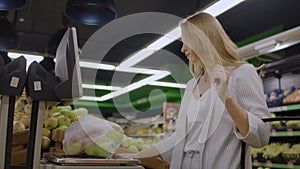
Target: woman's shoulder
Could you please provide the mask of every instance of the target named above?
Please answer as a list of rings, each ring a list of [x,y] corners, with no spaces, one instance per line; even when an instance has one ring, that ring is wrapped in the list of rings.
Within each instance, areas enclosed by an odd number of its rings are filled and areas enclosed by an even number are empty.
[[[249,74],[256,73],[256,69],[252,64],[246,63],[244,64],[243,64],[239,66],[236,67],[233,71],[234,74],[237,75],[241,75],[243,76]]]

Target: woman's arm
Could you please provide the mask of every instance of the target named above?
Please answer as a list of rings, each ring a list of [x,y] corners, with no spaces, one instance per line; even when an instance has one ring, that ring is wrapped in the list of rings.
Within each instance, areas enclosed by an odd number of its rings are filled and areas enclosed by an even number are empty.
[[[268,109],[263,91],[263,85],[261,80],[257,73],[255,68],[249,64],[245,64],[236,69],[233,73],[234,81],[231,87],[235,92],[236,100],[229,96],[227,98],[225,105],[230,115],[235,123],[235,135],[240,139],[244,141],[250,145],[254,147],[261,147],[267,144],[269,140],[270,128],[270,124],[264,122],[260,119],[272,117]]]
[[[247,111],[240,106],[231,96],[227,95],[226,99],[225,106],[231,117],[235,123],[239,132],[240,132],[243,137],[245,137],[249,131],[249,125]]]

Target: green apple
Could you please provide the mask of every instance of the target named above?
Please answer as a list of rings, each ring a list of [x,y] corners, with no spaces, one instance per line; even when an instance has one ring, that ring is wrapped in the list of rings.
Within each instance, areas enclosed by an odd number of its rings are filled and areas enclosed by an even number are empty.
[[[42,131],[42,136],[50,137],[51,133],[51,131],[49,129],[45,128],[43,128]]]
[[[100,145],[98,143],[95,148],[95,155],[99,157],[110,157],[110,156],[115,150],[116,149],[112,141],[111,142],[107,142]]]
[[[58,106],[55,108],[55,112],[61,112],[63,109],[72,110],[72,107],[70,106]]]
[[[61,112],[54,112],[52,116],[53,117],[59,117],[61,114]]]
[[[85,108],[78,108],[74,110],[77,116],[83,116],[88,115],[88,110]]]
[[[55,129],[58,125],[58,120],[57,119],[53,117],[51,117],[47,118],[44,122],[44,127],[50,130],[51,130]]]
[[[133,152],[139,152],[139,150],[136,146],[132,145],[131,144],[128,148],[128,150],[132,151]]]
[[[76,117],[76,114],[74,110],[68,110],[64,109],[61,113],[63,115],[67,117],[71,120],[71,122],[75,121]]]
[[[95,152],[96,146],[95,144],[92,144],[88,145],[85,149],[85,153],[90,156],[95,156]]]
[[[59,128],[60,130],[65,131],[67,130],[69,126],[65,125],[61,125]]]
[[[41,149],[45,151],[47,151],[49,148],[51,144],[51,141],[49,137],[43,136],[42,135]]]
[[[62,125],[69,126],[70,126],[71,122],[71,120],[67,117],[63,115],[59,115],[61,116],[57,117],[59,127],[60,126],[64,126]]]
[[[138,148],[139,149],[141,149],[143,146],[144,145],[144,141],[140,138],[138,139],[133,139],[130,144],[131,145],[132,145]]]
[[[71,155],[76,155],[80,153],[81,151],[82,144],[79,142],[77,142],[72,144],[66,145],[66,149],[64,149],[66,154]]]
[[[131,137],[127,137],[125,136],[121,142],[121,146],[125,148],[128,148],[133,139]]]

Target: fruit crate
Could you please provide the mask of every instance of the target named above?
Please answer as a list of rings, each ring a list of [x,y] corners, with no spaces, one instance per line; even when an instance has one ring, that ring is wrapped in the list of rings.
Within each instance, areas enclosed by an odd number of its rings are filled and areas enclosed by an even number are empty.
[[[27,146],[29,139],[29,131],[27,128],[26,130],[14,132],[13,135],[12,140],[11,157],[11,165],[19,165],[24,164],[26,163],[27,151]]]

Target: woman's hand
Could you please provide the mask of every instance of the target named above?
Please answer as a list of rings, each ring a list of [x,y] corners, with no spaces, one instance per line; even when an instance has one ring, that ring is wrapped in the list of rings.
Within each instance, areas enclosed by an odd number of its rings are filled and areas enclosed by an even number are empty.
[[[220,99],[225,103],[227,97],[228,89],[228,83],[230,74],[224,67],[220,65],[216,65],[212,70],[210,73],[210,78],[212,86],[215,86],[216,88],[217,93]]]

